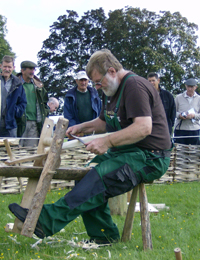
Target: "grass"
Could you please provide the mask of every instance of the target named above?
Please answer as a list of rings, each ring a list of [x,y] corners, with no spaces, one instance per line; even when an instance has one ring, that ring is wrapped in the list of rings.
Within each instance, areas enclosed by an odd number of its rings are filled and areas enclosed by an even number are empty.
[[[181,247],[183,260],[196,260],[200,259],[200,209],[199,205],[200,191],[200,187],[198,182],[191,183],[155,184],[146,186],[149,202],[155,204],[164,203],[170,208],[161,210],[158,214],[152,213],[150,215],[153,249],[152,251],[143,251],[143,247],[141,234],[140,217],[139,213],[135,214],[132,237],[131,241],[124,243],[120,242],[109,247],[101,247],[100,249],[86,250],[79,248],[74,248],[67,244],[67,240],[73,239],[77,241],[88,238],[86,233],[82,233],[85,229],[81,217],[78,218],[65,227],[64,232],[60,232],[54,235],[53,240],[45,239],[34,248],[30,246],[37,242],[36,238],[30,238],[22,236],[18,234],[4,232],[5,223],[14,222],[14,218],[8,209],[8,205],[13,202],[20,203],[23,194],[11,195],[4,195],[0,194],[0,210],[1,214],[0,223],[0,259],[24,260],[59,259],[109,259],[109,254],[112,255],[110,259],[137,260],[168,260],[175,259],[174,248]],[[67,192],[66,190],[49,191],[47,195],[45,203],[53,203]],[[117,225],[121,233],[122,231],[125,217],[119,216],[113,216],[114,221]]]

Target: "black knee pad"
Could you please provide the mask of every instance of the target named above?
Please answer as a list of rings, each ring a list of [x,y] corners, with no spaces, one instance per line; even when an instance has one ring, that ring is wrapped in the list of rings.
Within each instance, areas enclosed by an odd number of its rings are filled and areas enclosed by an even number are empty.
[[[139,184],[139,180],[138,180],[136,175],[127,163],[119,168],[103,176],[103,180],[106,187],[105,193],[105,197],[106,199],[125,193],[129,191],[135,187]]]

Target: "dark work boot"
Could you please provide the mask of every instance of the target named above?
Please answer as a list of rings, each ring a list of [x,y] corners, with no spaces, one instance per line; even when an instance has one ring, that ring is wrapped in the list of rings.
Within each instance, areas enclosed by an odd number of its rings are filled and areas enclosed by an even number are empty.
[[[26,217],[28,213],[28,209],[26,208],[24,208],[15,203],[13,203],[9,205],[9,209],[20,221],[25,222]],[[38,220],[34,233],[37,236],[42,239],[46,236],[42,229],[41,225]]]

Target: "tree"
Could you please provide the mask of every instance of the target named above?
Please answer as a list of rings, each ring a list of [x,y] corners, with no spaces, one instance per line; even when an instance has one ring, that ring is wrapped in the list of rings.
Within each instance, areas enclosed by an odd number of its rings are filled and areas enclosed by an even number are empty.
[[[91,54],[99,49],[106,48],[110,49],[123,65],[125,69],[132,70],[139,75],[146,77],[149,72],[155,71],[161,74],[161,78],[165,88],[175,94],[184,91],[182,90],[184,80],[189,77],[200,77],[200,49],[197,45],[197,37],[195,33],[198,28],[195,24],[191,23],[178,12],[171,14],[170,12],[164,11],[157,14],[144,9],[125,7],[126,8],[108,12],[109,13],[107,18],[102,8],[95,10],[88,11],[80,19],[76,12],[67,10],[67,15],[60,16],[57,21],[50,28],[51,33],[48,39],[44,41],[42,49],[38,54],[40,70],[40,76],[44,82],[46,88],[52,96],[60,97],[65,95],[67,89],[74,86],[73,74],[81,69],[85,69],[85,67]]]
[[[132,70],[145,78],[149,72],[154,71],[160,73],[162,77],[162,82],[167,89],[175,94],[182,92],[184,86],[183,81],[190,77],[200,77],[200,68],[199,64],[200,58],[200,49],[197,45],[197,37],[194,32],[198,29],[197,25],[188,22],[186,18],[182,17],[179,12],[172,14],[169,12],[161,12],[158,14],[143,9],[127,7],[125,10],[117,10],[109,13],[109,17],[107,20],[106,35],[107,45],[109,49],[113,49],[113,51],[117,57],[122,63],[125,68]]]
[[[9,55],[15,57],[15,53],[13,53],[11,48],[9,44],[5,38],[7,31],[6,25],[7,21],[7,20],[4,16],[0,15],[0,62],[1,62],[4,55]]]
[[[105,16],[103,10],[101,9],[85,13],[85,14],[82,18],[78,20],[78,14],[73,11],[67,10],[67,15],[60,16],[57,21],[50,28],[50,35],[48,39],[44,41],[42,49],[38,54],[39,59],[40,75],[48,92],[53,96],[58,98],[63,97],[68,89],[74,86],[74,76],[76,71],[85,69],[85,67],[90,56],[97,48],[101,48],[102,32],[104,29]]]
[[[165,58],[165,64],[160,70],[163,77],[163,81],[166,86],[170,90],[175,94],[182,92],[185,88],[183,83],[186,78],[193,77],[200,77],[200,68],[199,64],[200,58],[200,49],[197,45],[197,36],[195,35],[195,31],[198,30],[198,26],[193,23],[189,23],[187,19],[181,16],[179,12],[172,14],[169,12],[162,12],[163,14],[161,18],[158,23],[158,27],[163,28],[163,34],[165,38],[162,44],[162,50],[161,52]]]

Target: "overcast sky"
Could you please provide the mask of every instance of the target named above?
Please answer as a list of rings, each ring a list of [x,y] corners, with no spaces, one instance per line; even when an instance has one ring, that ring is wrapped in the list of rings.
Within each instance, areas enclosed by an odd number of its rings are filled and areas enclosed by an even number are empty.
[[[79,15],[80,18],[85,12],[102,7],[106,14],[111,10],[120,9],[126,6],[130,6],[134,8],[138,7],[141,9],[145,8],[149,11],[159,12],[160,11],[180,12],[182,16],[186,17],[188,21],[196,24],[200,27],[200,19],[198,1],[194,0],[186,1],[180,1],[170,0],[166,1],[150,0],[139,0],[109,1],[103,0],[99,1],[89,0],[77,0],[73,1],[65,0],[36,0],[32,1],[28,0],[8,0],[4,1],[2,0],[0,4],[0,14],[7,18],[7,27],[8,31],[6,38],[12,48],[13,52],[15,52],[17,56],[15,63],[16,71],[20,72],[20,63],[24,60],[30,60],[37,63],[37,53],[41,50],[43,41],[49,37],[49,28],[57,19],[61,15],[66,14],[66,10],[71,10],[76,11]],[[200,30],[197,33],[200,39]],[[199,40],[197,45],[200,45],[200,40]]]

